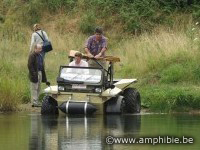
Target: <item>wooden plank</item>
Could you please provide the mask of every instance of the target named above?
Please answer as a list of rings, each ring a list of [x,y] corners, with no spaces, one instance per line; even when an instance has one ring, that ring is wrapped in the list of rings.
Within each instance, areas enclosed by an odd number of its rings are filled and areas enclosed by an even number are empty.
[[[111,62],[120,62],[120,58],[119,57],[111,56],[104,56],[106,57],[101,57],[96,60],[103,60]],[[69,58],[70,57],[74,58],[76,52],[80,52],[75,50],[70,50],[69,54]],[[82,58],[86,59],[90,59],[86,54],[82,53]]]

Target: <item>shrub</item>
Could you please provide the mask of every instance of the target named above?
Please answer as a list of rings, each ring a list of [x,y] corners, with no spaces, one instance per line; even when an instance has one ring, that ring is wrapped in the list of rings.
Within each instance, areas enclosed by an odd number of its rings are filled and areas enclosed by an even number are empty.
[[[77,0],[42,0],[45,5],[43,6],[47,6],[47,7],[52,14],[52,12],[54,13],[60,11],[68,12],[70,11],[76,6]]]
[[[95,21],[96,19],[95,15],[92,13],[87,13],[84,15],[83,16],[80,22],[79,27],[82,32],[86,34],[90,34],[94,33],[94,28],[95,30],[96,25]]]

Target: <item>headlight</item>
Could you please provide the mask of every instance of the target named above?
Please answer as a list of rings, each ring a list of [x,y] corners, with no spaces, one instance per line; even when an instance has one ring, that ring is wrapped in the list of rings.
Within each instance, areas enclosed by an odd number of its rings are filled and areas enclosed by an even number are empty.
[[[96,87],[95,92],[100,93],[102,92],[102,89],[101,88],[97,88]]]
[[[60,91],[64,91],[64,87],[62,86],[58,86],[58,90]]]

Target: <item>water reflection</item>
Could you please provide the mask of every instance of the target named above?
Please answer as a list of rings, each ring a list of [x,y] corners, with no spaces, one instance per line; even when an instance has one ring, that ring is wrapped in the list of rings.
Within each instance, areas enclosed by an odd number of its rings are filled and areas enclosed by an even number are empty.
[[[81,116],[42,116],[38,113],[33,114],[17,113],[10,114],[0,114],[0,149],[5,150],[10,150],[17,149],[21,150],[34,149],[40,150],[75,149],[95,149],[99,150],[103,149],[110,150],[114,149],[139,150],[189,150],[199,150],[200,144],[198,141],[200,141],[199,132],[200,134],[200,115],[178,114],[165,114],[167,115],[154,114],[132,115],[127,115],[117,116],[113,115],[105,116],[87,116],[89,117]],[[109,145],[105,143],[105,138],[110,135],[117,137],[148,137],[169,136],[180,137],[185,136],[194,138],[194,144],[160,144],[156,145],[148,144],[117,144]]]
[[[125,115],[121,116],[115,115],[107,115],[109,116],[105,116],[105,121],[104,123],[105,127],[109,133],[109,135],[118,136],[122,137],[123,136],[129,137],[127,136],[130,135],[131,135],[131,137],[137,136],[139,133],[141,125],[141,116],[139,115]]]
[[[98,116],[87,116],[89,117],[83,116],[58,116],[60,117],[52,116],[46,116],[32,115],[31,118],[31,134],[29,146],[29,149],[46,149],[50,150],[63,149],[70,149],[94,150],[113,149],[111,145],[107,145],[105,142],[105,138],[109,135],[118,136],[126,136],[128,135],[133,136],[137,136],[140,130],[141,122],[141,115],[126,115],[122,116],[118,115]]]
[[[44,150],[42,149],[56,150],[58,147],[58,134],[57,130],[58,120],[57,122],[58,117],[56,116],[45,116],[35,115],[31,115],[31,130],[29,144],[29,149],[32,150]]]

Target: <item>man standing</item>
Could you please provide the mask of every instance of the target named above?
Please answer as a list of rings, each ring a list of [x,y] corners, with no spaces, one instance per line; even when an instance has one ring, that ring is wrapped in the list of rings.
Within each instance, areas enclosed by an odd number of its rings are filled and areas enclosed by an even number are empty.
[[[43,58],[41,54],[42,49],[42,45],[40,44],[36,44],[32,53],[30,53],[28,60],[29,77],[31,84],[31,96],[32,106],[40,106],[38,99],[39,98],[40,90],[40,86],[41,82],[46,82],[47,85],[50,85],[49,81],[48,83],[47,81],[44,67],[44,63]]]
[[[107,42],[106,38],[102,35],[103,33],[103,32],[102,28],[98,27],[95,29],[95,33],[94,35],[89,37],[86,42],[85,47],[85,51],[88,57],[90,58],[94,58],[98,59],[105,56],[105,52],[107,49]],[[89,65],[92,67],[99,67],[98,63],[97,65],[93,60],[89,60]],[[103,61],[99,61],[99,63],[103,66],[105,66],[105,62]]]

